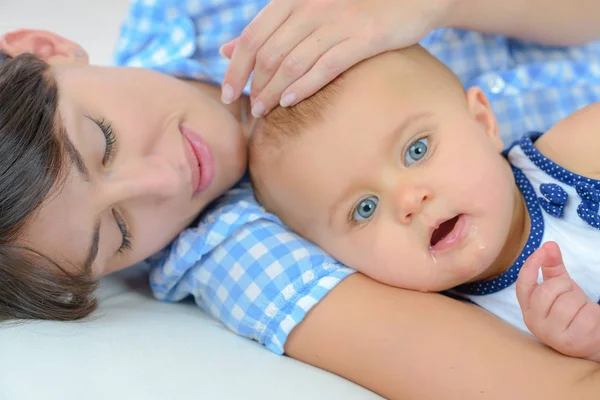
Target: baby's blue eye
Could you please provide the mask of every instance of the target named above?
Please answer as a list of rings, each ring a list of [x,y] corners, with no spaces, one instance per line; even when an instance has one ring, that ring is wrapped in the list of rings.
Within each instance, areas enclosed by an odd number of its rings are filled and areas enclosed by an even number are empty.
[[[424,157],[428,150],[428,138],[422,138],[412,143],[410,147],[406,153],[405,161],[405,165],[409,166],[416,162],[420,160]]]
[[[360,201],[360,203],[355,207],[352,218],[354,221],[358,222],[366,220],[372,217],[377,207],[378,203],[378,198],[374,196],[370,196]]]

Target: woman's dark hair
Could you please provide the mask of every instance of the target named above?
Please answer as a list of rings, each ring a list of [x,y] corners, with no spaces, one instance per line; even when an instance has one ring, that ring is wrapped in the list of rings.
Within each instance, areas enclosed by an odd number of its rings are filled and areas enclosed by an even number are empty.
[[[0,50],[0,320],[25,319],[75,320],[87,315],[95,309],[96,302],[92,295],[96,285],[89,272],[71,266],[62,266],[20,240],[24,230],[47,198],[62,187],[69,162],[59,133],[58,88],[47,63],[30,54],[25,54],[12,58]],[[52,235],[50,226],[47,234]]]

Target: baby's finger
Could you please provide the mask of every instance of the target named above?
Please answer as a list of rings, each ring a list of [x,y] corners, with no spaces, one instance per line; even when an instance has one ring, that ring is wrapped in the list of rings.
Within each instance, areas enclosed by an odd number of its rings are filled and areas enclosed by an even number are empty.
[[[322,30],[314,32],[301,43],[284,59],[275,75],[266,86],[258,95],[255,104],[261,103],[264,108],[264,114],[268,113],[271,109],[280,104],[285,107],[295,103],[295,99],[286,98],[287,103],[280,101],[282,96],[282,92],[298,79],[312,68],[319,58],[342,40],[339,33]],[[253,85],[256,78],[256,74],[253,79]]]
[[[314,94],[337,77],[342,73],[357,63],[378,53],[379,49],[370,49],[368,53],[365,47],[357,40],[348,38],[333,47],[322,56],[318,60],[312,68],[298,79],[281,94],[280,103],[284,107],[296,104]]]
[[[233,102],[241,95],[242,91],[246,84],[255,65],[256,55],[259,50],[273,33],[287,20],[291,12],[292,2],[283,1],[281,2],[273,1],[266,6],[243,31],[238,40],[232,55],[230,63],[226,71],[222,87],[222,101],[227,104]]]
[[[541,248],[544,250],[544,257],[541,263],[542,269],[542,273],[544,281],[551,279],[566,279],[570,280],[570,277],[564,265],[560,249],[558,245],[554,242],[550,241],[543,244]]]
[[[576,337],[578,342],[585,347],[585,342],[589,341],[597,343],[594,347],[598,349],[598,344],[600,341],[600,306],[596,303],[589,301],[587,301],[578,311],[571,323],[567,328],[567,334],[572,337]]]
[[[555,338],[553,341],[540,337],[544,342],[552,345],[554,348],[563,353],[575,357],[588,357],[593,353],[592,349],[598,349],[600,344],[599,327],[600,315],[600,305],[586,300],[583,304],[576,302],[578,308],[570,311],[569,318],[557,319],[557,322],[548,320],[548,327],[550,328],[547,333],[550,339]],[[560,297],[575,297],[576,293],[570,292]],[[554,309],[550,317],[554,317]],[[566,324],[566,328],[562,329],[560,328]],[[552,323],[558,323],[559,325],[552,325]],[[556,318],[560,318],[559,312]]]
[[[540,248],[530,255],[521,268],[516,283],[516,292],[517,298],[523,312],[526,312],[530,307],[531,297],[534,291],[538,286],[537,280],[541,263],[545,256],[544,253],[546,251]]]
[[[578,314],[589,301],[587,297],[584,293],[572,290],[563,293],[557,297],[553,303],[548,315],[547,322],[558,332],[567,329],[573,322]]]
[[[559,297],[566,293],[574,290],[574,287],[571,281],[559,279],[552,279],[539,284],[530,297],[529,309],[539,315],[544,319],[548,317],[555,302]]]

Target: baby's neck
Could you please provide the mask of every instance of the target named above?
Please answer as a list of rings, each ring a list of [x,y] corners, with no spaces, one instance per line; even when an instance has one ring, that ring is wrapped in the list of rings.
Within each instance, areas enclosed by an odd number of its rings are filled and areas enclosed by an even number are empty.
[[[498,276],[507,271],[515,262],[521,253],[527,242],[531,227],[530,217],[527,208],[525,200],[521,192],[513,180],[513,211],[511,227],[507,236],[504,244],[497,258],[483,274],[477,278],[477,280],[488,279]],[[510,167],[507,161],[507,167]]]

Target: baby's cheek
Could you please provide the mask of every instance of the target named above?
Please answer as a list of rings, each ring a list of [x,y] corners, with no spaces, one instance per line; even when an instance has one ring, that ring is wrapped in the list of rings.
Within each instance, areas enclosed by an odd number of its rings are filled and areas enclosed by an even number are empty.
[[[353,244],[349,246],[351,257],[348,262],[354,262],[351,260],[358,260],[356,269],[370,277],[380,282],[394,286],[405,287],[405,282],[406,269],[411,262],[411,257],[407,254],[398,246],[390,246],[389,242],[382,243],[372,241],[361,244]]]
[[[461,283],[471,281],[485,272],[490,267],[497,257],[500,242],[497,230],[485,226],[471,225],[467,233],[468,237],[469,248],[463,253],[468,259],[461,263],[462,267],[459,271]]]
[[[347,266],[369,276],[372,276],[379,260],[366,243],[361,243],[351,239],[339,237],[331,237],[326,240],[327,244],[323,246],[325,250],[331,254],[335,258]]]

